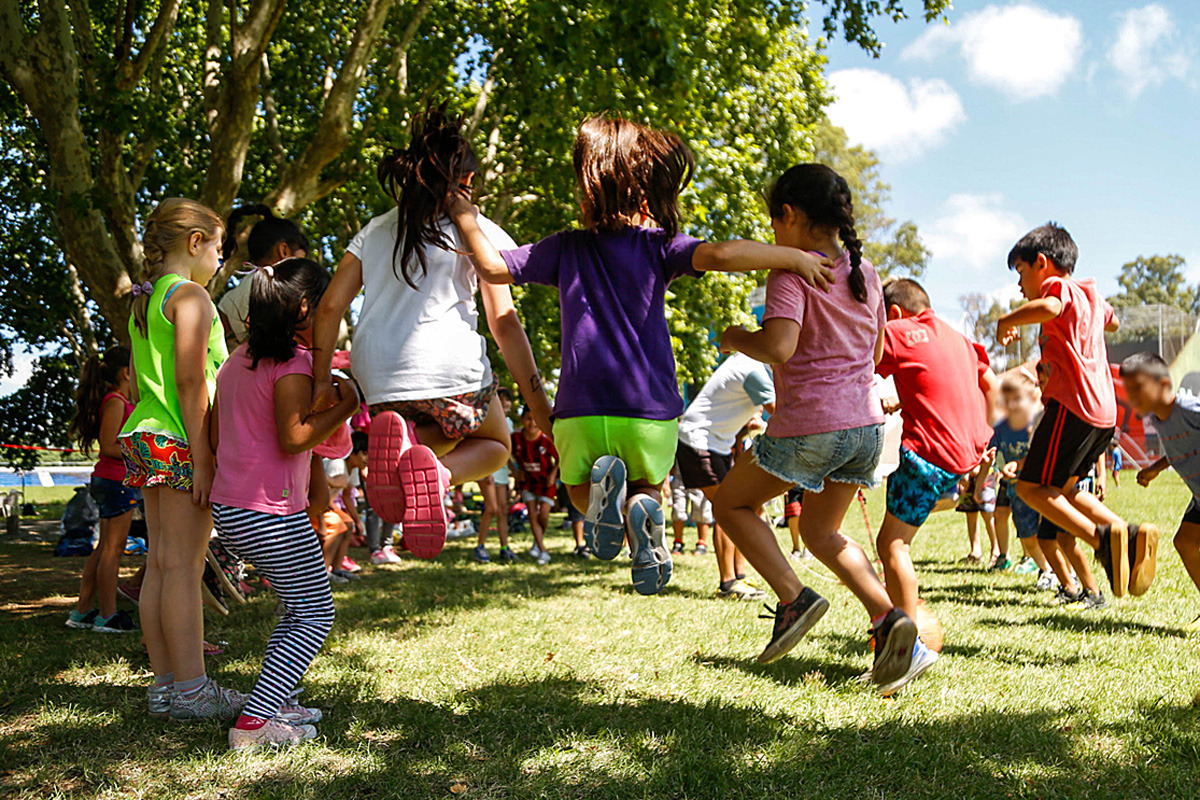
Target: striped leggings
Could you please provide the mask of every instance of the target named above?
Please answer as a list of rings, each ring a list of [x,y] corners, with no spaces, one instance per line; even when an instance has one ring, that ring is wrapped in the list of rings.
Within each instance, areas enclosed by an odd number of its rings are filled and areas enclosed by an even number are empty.
[[[269,581],[285,609],[268,642],[261,672],[243,713],[261,719],[272,719],[288,699],[331,631],[334,618],[334,605],[320,546],[306,513],[280,516],[213,503],[213,518],[222,541],[228,549],[243,560],[252,563]]]

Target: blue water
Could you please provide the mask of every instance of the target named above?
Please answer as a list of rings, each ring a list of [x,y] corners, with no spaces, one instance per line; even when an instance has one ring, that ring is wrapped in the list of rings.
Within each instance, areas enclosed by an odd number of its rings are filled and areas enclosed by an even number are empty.
[[[86,474],[58,473],[50,470],[49,474],[56,486],[80,486],[88,484],[90,476]],[[0,473],[0,487],[20,487],[22,482],[21,475],[14,473]],[[38,476],[29,472],[25,477],[25,483],[26,487],[40,486]]]

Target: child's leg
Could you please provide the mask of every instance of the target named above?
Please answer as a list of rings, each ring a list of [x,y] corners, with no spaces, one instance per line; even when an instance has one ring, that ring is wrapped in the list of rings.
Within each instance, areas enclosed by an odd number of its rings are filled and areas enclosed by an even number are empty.
[[[511,450],[511,437],[499,398],[494,395],[490,402],[487,415],[482,425],[464,438],[457,440],[451,439],[444,434],[437,425],[424,425],[417,428],[417,436],[421,443],[429,447],[450,472],[452,484],[474,481],[490,475],[503,467],[509,458]]]
[[[713,543],[719,574],[719,582],[723,585],[736,580],[735,555],[736,549],[733,542],[721,526],[717,525],[714,535]]]
[[[173,667],[161,621],[161,603],[162,585],[161,572],[157,562],[163,546],[160,504],[160,494],[171,490],[158,487],[143,488],[144,511],[147,528],[147,546],[146,571],[143,578],[139,598],[139,619],[153,674],[157,677],[173,674]]]
[[[1000,512],[1000,508],[993,512],[985,512],[984,517],[993,541],[993,548],[997,555],[1008,555],[1010,543],[1008,526],[1005,524],[1002,530],[997,521],[997,517]]]
[[[1063,531],[1058,537],[1057,545],[1075,572],[1082,588],[1095,595],[1100,595],[1100,590],[1078,540]]]
[[[1200,524],[1186,521],[1182,522],[1174,539],[1174,545],[1193,583],[1200,589]]]
[[[968,557],[975,560],[982,560],[982,554],[981,543],[978,530],[978,512],[966,512],[966,523],[969,542],[969,552]]]
[[[495,494],[498,508],[496,524],[499,542],[502,548],[508,547],[509,543],[508,514],[510,504],[509,501],[509,488],[506,483],[505,485],[495,485]]]
[[[697,547],[702,546],[708,546],[712,529],[713,526],[709,523],[701,522],[697,524],[698,537],[697,542]]]
[[[1011,508],[1008,506],[1002,506],[998,505],[992,515],[991,524],[995,537],[995,541],[1001,552],[1008,553],[1010,541],[1009,536],[1009,522],[1011,514]]]
[[[787,521],[789,532],[791,539],[793,552],[801,552],[799,515],[790,517]]]
[[[1080,478],[1072,476],[1061,489],[1051,486],[1043,486],[1024,480],[1018,480],[1018,496],[1043,516],[1068,533],[1081,539],[1095,550],[1101,545],[1096,528],[1101,524],[1113,525],[1121,521],[1098,501],[1090,505],[1078,505],[1072,500],[1080,494],[1074,487]]]
[[[736,544],[761,576],[767,581],[782,603],[791,603],[799,596],[804,587],[779,548],[772,531],[757,514],[757,509],[773,497],[789,489],[791,485],[764,471],[751,459],[743,459],[737,462],[716,493],[713,503],[718,529],[714,538],[719,564],[726,544]],[[732,563],[721,567],[723,580],[727,578],[724,571],[732,572]]]
[[[1044,572],[1051,568],[1042,549],[1038,538],[1035,536],[1018,539],[1022,546],[1024,555],[1034,560],[1040,572]]]
[[[993,560],[1000,555],[1003,551],[999,549],[996,531],[994,521],[994,513],[981,510],[980,515],[983,522],[983,527],[988,534],[990,551]]]
[[[95,569],[95,578],[98,610],[101,617],[107,618],[116,613],[116,589],[119,577],[120,561],[124,551],[133,515],[132,511],[100,521],[100,534],[97,549],[99,554]]]
[[[533,527],[533,533],[536,544],[540,550],[546,551],[544,536],[548,526],[551,509],[552,506],[550,502],[540,498],[535,500],[536,506],[536,520],[537,524]]]
[[[910,551],[912,539],[919,528],[902,521],[889,511],[886,515],[877,538],[877,551],[883,566],[887,593],[894,605],[902,609],[911,619],[916,619],[919,591],[918,582]],[[968,514],[968,520],[977,515]],[[806,495],[806,509],[809,502]]]
[[[888,612],[896,605],[888,595],[865,552],[856,542],[844,536],[840,531],[846,512],[857,496],[858,485],[826,480],[824,491],[806,493],[800,517],[800,530],[803,543],[812,554],[838,576],[862,603],[872,620]],[[789,563],[776,544],[775,551],[785,566]],[[763,525],[774,542],[774,533],[764,521]],[[762,571],[754,566],[761,576]]]
[[[477,546],[486,546],[488,532],[494,519],[499,520],[499,512],[494,481],[490,477],[482,479],[478,482],[479,488],[484,500],[484,509],[480,517],[477,542]]]
[[[1058,545],[1058,534],[1060,529],[1043,516],[1040,520],[1037,536],[1038,543],[1048,565],[1053,571],[1058,580],[1061,587],[1067,592],[1073,594],[1078,592],[1079,588],[1066,555]]]
[[[159,547],[152,571],[148,571],[147,583],[155,571],[159,586],[158,613],[152,623],[160,625],[170,663],[176,682],[184,682],[203,676],[205,672],[203,653],[203,620],[200,588],[209,536],[212,529],[211,510],[195,505],[191,493],[163,487],[158,494]]]
[[[583,518],[575,519],[572,523],[572,530],[576,548],[581,548],[585,546],[584,535]]]
[[[96,577],[97,569],[101,556],[101,550],[98,545],[88,557],[81,575],[80,588],[76,609],[80,614],[84,614],[92,610],[95,606],[97,581]],[[103,538],[103,525],[101,534]]]

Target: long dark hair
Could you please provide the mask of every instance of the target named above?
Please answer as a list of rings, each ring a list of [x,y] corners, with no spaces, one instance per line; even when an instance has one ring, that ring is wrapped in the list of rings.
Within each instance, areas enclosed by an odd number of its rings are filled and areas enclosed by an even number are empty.
[[[83,367],[75,395],[76,413],[69,426],[69,433],[79,444],[85,454],[89,454],[100,435],[102,406],[104,397],[107,392],[117,387],[121,370],[129,367],[131,362],[131,350],[125,346],[113,346],[102,355],[89,357]]]
[[[768,203],[771,216],[776,220],[784,217],[784,206],[788,205],[803,212],[814,225],[837,227],[840,238],[849,255],[851,267],[848,284],[854,297],[861,302],[867,302],[866,282],[861,270],[862,244],[856,232],[851,191],[846,181],[832,169],[822,164],[801,164],[789,168],[775,183],[769,192]]]
[[[253,274],[250,293],[247,322],[247,348],[252,361],[252,368],[256,368],[261,359],[268,358],[281,362],[289,361],[294,354],[297,334],[315,311],[330,281],[329,273],[318,264],[306,258],[288,258],[272,266],[262,267]],[[307,312],[302,314],[302,303],[307,299]]]
[[[678,136],[617,117],[593,116],[580,124],[573,148],[573,161],[584,226],[597,230],[617,230],[628,226],[630,217],[644,211],[671,237],[678,233],[680,225],[678,195],[690,181],[694,171],[693,153]]]
[[[462,180],[477,170],[477,159],[469,142],[463,133],[463,117],[447,115],[447,103],[431,106],[412,120],[409,146],[405,149],[392,149],[378,162],[377,175],[382,188],[396,203],[399,211],[397,237],[393,252],[393,273],[415,290],[417,269],[412,263],[414,255],[419,266],[419,276],[423,278],[428,270],[425,246],[453,250],[453,243],[438,224],[447,213],[454,193],[462,190]]]
[[[261,218],[251,229],[247,239],[247,261],[256,264],[268,254],[277,243],[284,242],[293,252],[303,250],[307,255],[310,251],[309,240],[297,223],[289,219],[277,217],[269,206],[262,204],[243,205],[232,211],[226,223],[226,236],[222,244],[222,256],[228,260],[237,250],[238,229],[242,219],[249,216],[257,216]]]

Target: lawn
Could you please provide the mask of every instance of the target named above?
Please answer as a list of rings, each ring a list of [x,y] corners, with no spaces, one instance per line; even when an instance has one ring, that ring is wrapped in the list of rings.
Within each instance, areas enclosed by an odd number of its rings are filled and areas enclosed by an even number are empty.
[[[1167,542],[1159,579],[1147,598],[1118,600],[1101,613],[1059,608],[1022,577],[959,567],[966,546],[961,514],[936,515],[915,547],[926,600],[947,630],[944,656],[935,669],[894,700],[883,700],[854,680],[868,665],[864,613],[819,565],[801,575],[832,601],[831,611],[805,642],[782,661],[764,668],[753,661],[770,632],[756,605],[716,599],[713,557],[681,557],[669,590],[657,598],[632,593],[625,564],[572,561],[566,535],[555,535],[549,567],[470,564],[470,542],[452,542],[441,559],[370,570],[362,581],[336,590],[339,618],[329,643],[308,675],[305,701],[326,711],[318,741],[286,753],[228,754],[223,725],[156,722],[145,717],[147,663],[136,640],[69,631],[62,626],[81,560],[53,559],[47,545],[0,542],[0,608],[6,618],[0,660],[0,795],[15,797],[276,798],[756,798],[1193,798],[1200,778],[1200,729],[1191,699],[1200,685],[1194,642],[1178,631],[1200,611],[1200,599]],[[210,671],[223,682],[248,690],[273,620],[273,598],[260,595],[225,619],[210,617],[207,637],[228,642],[228,655],[210,661]],[[1146,492],[1129,479],[1111,497],[1117,510],[1173,531],[1188,494],[1172,474]],[[865,542],[862,517],[853,509],[845,530]],[[882,497],[870,496],[871,519],[879,523]]]

